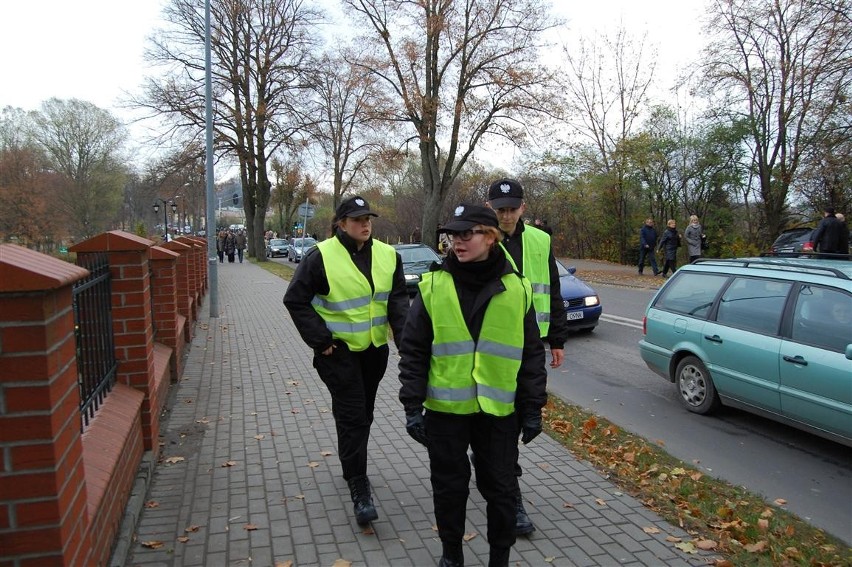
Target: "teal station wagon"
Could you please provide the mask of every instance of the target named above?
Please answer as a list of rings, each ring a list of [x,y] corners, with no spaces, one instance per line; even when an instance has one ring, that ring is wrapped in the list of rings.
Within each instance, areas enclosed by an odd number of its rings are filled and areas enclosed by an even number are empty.
[[[681,402],[689,411],[706,415],[723,404],[741,408],[852,446],[852,261],[815,259],[762,257],[724,260],[704,259],[679,269],[653,297],[645,313],[643,338],[639,344],[641,356],[649,368],[675,384]]]

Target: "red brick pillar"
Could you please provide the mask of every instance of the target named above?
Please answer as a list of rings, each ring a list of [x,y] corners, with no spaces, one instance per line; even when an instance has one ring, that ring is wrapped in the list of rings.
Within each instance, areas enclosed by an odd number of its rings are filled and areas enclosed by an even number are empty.
[[[116,382],[130,385],[145,394],[142,410],[142,422],[145,450],[156,450],[159,431],[159,414],[165,401],[168,382],[155,372],[150,281],[149,249],[154,242],[133,234],[120,231],[109,231],[95,236],[69,248],[79,256],[91,253],[107,253],[112,281],[112,314],[116,356],[118,363]]]
[[[200,246],[199,255],[201,259],[200,270],[200,283],[199,292],[202,297],[206,294],[209,288],[208,275],[208,244],[206,239],[195,236],[188,237]]]
[[[80,401],[78,388],[72,295],[73,283],[89,274],[84,268],[14,245],[0,243],[0,422],[0,563],[56,565],[84,565],[91,547],[90,518],[86,511],[87,495],[82,455]]]
[[[198,320],[198,309],[200,306],[201,268],[199,262],[199,246],[193,239],[185,237],[180,237],[174,240],[190,247],[190,252],[187,257],[189,294],[192,299],[192,320]]]
[[[180,257],[177,262],[177,275],[176,280],[178,313],[184,318],[184,335],[186,342],[191,342],[192,338],[195,320],[195,313],[193,309],[194,300],[190,284],[189,275],[190,265],[193,261],[192,255],[194,249],[189,243],[179,242],[175,240],[159,246],[180,255]]]
[[[153,304],[153,313],[155,333],[155,341],[164,344],[172,349],[172,354],[169,362],[171,381],[176,383],[182,372],[182,357],[185,340],[184,335],[185,319],[178,311],[177,265],[181,255],[177,253],[158,246],[152,246],[150,250],[149,258],[151,265],[151,292]]]

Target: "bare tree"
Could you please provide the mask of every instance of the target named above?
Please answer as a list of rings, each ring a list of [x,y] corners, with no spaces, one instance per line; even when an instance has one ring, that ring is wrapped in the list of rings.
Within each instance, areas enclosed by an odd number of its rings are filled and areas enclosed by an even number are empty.
[[[32,112],[33,129],[32,137],[42,149],[53,169],[64,176],[67,180],[66,189],[57,193],[58,202],[68,214],[71,232],[76,235],[87,237],[110,228],[117,215],[128,173],[121,153],[126,137],[126,132],[122,124],[106,110],[101,109],[90,103],[76,99],[62,100],[54,98],[42,103],[40,111]]]
[[[624,262],[631,230],[628,220],[630,215],[627,178],[628,156],[621,146],[632,135],[647,104],[648,90],[654,78],[655,66],[654,52],[647,53],[644,36],[638,40],[629,35],[623,26],[612,36],[599,36],[592,40],[582,38],[576,53],[565,47],[565,60],[567,68],[562,86],[564,97],[565,121],[573,132],[588,139],[597,152],[597,174],[606,179],[601,204],[612,223],[612,228],[618,236],[618,245]]]
[[[546,107],[543,94],[550,77],[537,61],[542,33],[551,27],[543,0],[433,0],[414,2],[394,0],[344,0],[344,4],[353,10],[368,25],[368,37],[363,44],[375,46],[371,56],[362,58],[358,63],[377,78],[395,101],[395,108],[387,119],[413,126],[421,160],[423,190],[426,198],[423,210],[422,233],[433,236],[444,200],[453,183],[483,137],[494,134],[516,143],[524,136],[524,122]]]
[[[765,228],[764,239],[770,239],[784,227],[789,194],[803,156],[821,139],[840,105],[848,104],[852,69],[852,26],[849,19],[850,0],[714,0],[711,5],[708,29],[714,38],[705,51],[706,86],[722,97],[722,106],[733,114],[747,118],[762,204]]]
[[[379,121],[385,102],[381,100],[376,88],[376,78],[352,62],[353,56],[325,54],[321,59],[316,69],[311,75],[311,88],[314,94],[312,103],[310,132],[331,165],[333,189],[333,207],[337,207],[358,176],[382,146],[380,139]]]
[[[304,128],[300,95],[305,89],[304,71],[311,66],[310,55],[318,36],[314,28],[321,14],[301,0],[212,0],[211,5],[211,71],[213,83],[215,144],[220,151],[238,159],[249,240],[248,255],[265,260],[263,236],[265,217],[270,197],[269,161],[280,147],[294,143]],[[164,67],[164,76],[147,80],[144,99],[136,102],[169,119],[175,132],[202,140],[204,132],[204,5],[196,0],[171,0],[165,10],[165,19],[172,25],[154,38],[147,55],[151,61]]]

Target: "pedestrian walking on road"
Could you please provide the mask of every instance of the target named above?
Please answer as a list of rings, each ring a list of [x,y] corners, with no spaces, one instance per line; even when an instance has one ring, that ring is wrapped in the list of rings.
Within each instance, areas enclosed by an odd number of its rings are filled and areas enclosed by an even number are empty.
[[[515,541],[515,502],[519,423],[524,444],[535,438],[542,430],[541,409],[546,401],[545,351],[539,333],[530,282],[516,271],[499,243],[502,236],[493,210],[479,205],[458,205],[453,220],[440,229],[451,238],[451,248],[444,263],[425,274],[413,301],[400,346],[400,400],[405,408],[407,433],[428,448],[435,515],[442,551],[439,567],[464,566],[463,541],[472,460],[476,473],[476,486],[487,502],[487,538],[490,546],[489,567],[506,567]],[[468,460],[468,449],[472,449],[474,458]]]
[[[677,268],[677,250],[681,245],[681,237],[677,230],[675,220],[671,219],[667,223],[667,227],[662,236],[658,248],[659,250],[664,252],[664,264],[661,274],[665,278],[670,270],[673,275]]]
[[[690,215],[690,223],[684,231],[684,237],[686,241],[689,260],[690,264],[702,256],[702,242],[705,238],[702,227],[699,222],[697,215]]]
[[[313,365],[330,394],[338,439],[338,451],[344,477],[349,487],[357,523],[363,525],[378,518],[367,473],[368,444],[377,390],[386,370],[389,355],[388,328],[392,329],[395,342],[401,337],[409,305],[401,259],[393,247],[372,238],[372,217],[377,216],[362,197],[356,196],[343,201],[336,210],[336,235],[321,242],[303,257],[284,296],[284,303],[305,343],[314,350]]]
[[[502,245],[515,269],[529,280],[533,290],[533,301],[541,337],[550,347],[551,357],[550,368],[559,368],[564,360],[564,344],[568,335],[567,317],[562,296],[559,276],[549,234],[521,220],[526,209],[522,185],[517,180],[504,178],[493,182],[489,188],[487,205],[496,213],[502,234]],[[515,469],[518,485],[514,493],[516,509],[516,535],[528,535],[536,529],[524,506],[519,480],[523,473],[520,465],[516,464]]]
[[[654,277],[660,274],[656,260],[655,251],[658,237],[657,232],[654,226],[654,219],[650,217],[646,219],[644,224],[640,231],[640,245],[639,250],[638,273],[643,275],[643,271],[646,257],[653,272]]]
[[[236,232],[235,238],[235,245],[239,262],[239,263],[243,263],[244,251],[247,246],[247,238],[244,230],[241,229]]]
[[[818,225],[813,236],[813,245],[814,249],[827,254],[844,254],[848,253],[849,238],[847,225],[837,219],[835,209],[829,206],[824,209],[824,217]],[[833,256],[826,256],[825,257],[830,258]]]

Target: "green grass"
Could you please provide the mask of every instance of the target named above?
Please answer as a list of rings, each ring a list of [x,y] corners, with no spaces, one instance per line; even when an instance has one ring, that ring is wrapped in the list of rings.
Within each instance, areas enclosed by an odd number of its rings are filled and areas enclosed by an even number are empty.
[[[550,396],[545,412],[545,430],[577,457],[590,463],[615,484],[671,523],[681,527],[693,537],[692,541],[672,542],[673,545],[707,549],[726,558],[716,566],[737,565],[774,566],[783,565],[836,566],[852,564],[852,550],[839,540],[782,509],[783,502],[769,503],[745,490],[709,476],[669,455],[661,448],[623,430],[608,421]]]

